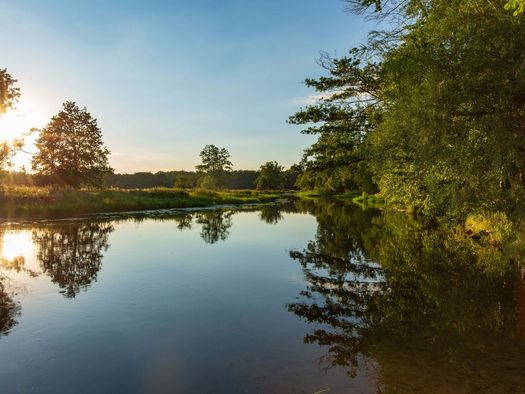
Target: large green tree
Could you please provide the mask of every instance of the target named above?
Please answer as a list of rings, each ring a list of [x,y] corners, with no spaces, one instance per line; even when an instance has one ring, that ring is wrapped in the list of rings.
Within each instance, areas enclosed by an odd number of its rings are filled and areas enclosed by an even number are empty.
[[[233,163],[230,160],[230,154],[226,148],[219,148],[214,145],[206,145],[200,153],[201,160],[201,164],[196,166],[197,171],[202,175],[201,182],[201,186],[208,189],[224,188],[225,180],[225,175],[232,170]]]
[[[110,151],[103,145],[102,134],[97,122],[85,108],[81,109],[74,102],[68,101],[63,104],[63,110],[53,117],[48,125],[42,129],[36,143],[38,151],[32,161],[32,168],[38,176],[44,178],[46,182],[76,187],[85,186],[101,186],[106,176],[113,171],[108,161]]]
[[[335,192],[376,187],[391,205],[411,206],[431,216],[445,216],[455,220],[462,219],[471,213],[503,211],[514,216],[525,208],[525,74],[525,14],[514,14],[505,8],[506,0],[394,0],[390,1],[348,0],[350,8],[380,18],[390,30],[373,32],[365,45],[340,58],[323,60],[328,75],[315,80],[307,80],[305,84],[317,90],[319,102],[302,110],[290,118],[290,122],[307,126],[303,132],[316,134],[320,137],[305,153],[303,163],[305,170],[299,181],[300,186]]]
[[[262,190],[266,189],[271,190],[283,189],[286,181],[286,177],[284,171],[284,167],[280,165],[275,161],[271,161],[261,165],[258,176],[255,183],[257,189]]]
[[[435,216],[447,215],[460,218],[477,210],[520,212],[525,201],[525,136],[523,129],[525,118],[525,78],[523,66],[525,59],[525,27],[523,15],[516,17],[504,9],[502,1],[453,1],[436,0],[424,2],[413,11],[414,18],[409,29],[405,31],[394,47],[387,48],[383,56],[381,79],[383,110],[382,120],[374,130],[370,140],[376,154],[374,168],[381,192],[389,201],[403,205],[415,205],[425,212]]]

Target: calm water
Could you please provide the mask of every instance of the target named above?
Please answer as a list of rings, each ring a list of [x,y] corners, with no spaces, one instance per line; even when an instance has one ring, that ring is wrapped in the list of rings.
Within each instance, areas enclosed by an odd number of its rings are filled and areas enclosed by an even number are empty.
[[[427,392],[432,393],[525,392],[525,288],[496,245],[478,245],[404,214],[387,214],[332,202],[299,201],[281,206],[266,206],[261,209],[209,211],[151,217],[6,225],[0,228],[1,274],[0,309],[0,391],[51,393],[174,393],[372,393]]]

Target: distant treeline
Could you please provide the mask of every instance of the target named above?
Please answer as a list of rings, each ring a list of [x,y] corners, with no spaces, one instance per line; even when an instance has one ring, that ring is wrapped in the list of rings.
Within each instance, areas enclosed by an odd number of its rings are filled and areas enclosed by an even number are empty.
[[[129,189],[138,188],[169,187],[194,188],[198,186],[200,176],[197,172],[191,171],[160,171],[155,173],[147,172],[139,172],[131,174],[113,174],[109,176],[106,182],[108,187],[128,188]],[[224,182],[226,189],[255,189],[255,183],[260,171],[252,170],[237,170],[226,173]],[[285,172],[286,178],[285,189],[294,189],[297,176],[296,172],[289,170]]]
[[[106,182],[107,187],[131,189],[138,189],[160,187],[169,187],[194,188],[198,186],[200,176],[196,171],[160,171],[155,173],[149,172],[139,172],[131,174],[112,174],[107,177]],[[255,183],[260,171],[252,170],[239,170],[228,172],[225,177],[225,189],[255,189]],[[17,185],[25,185],[46,184],[45,180],[27,173],[17,172],[5,175],[1,180],[1,183]],[[285,176],[286,180],[284,188],[290,190],[295,189],[295,183],[298,175],[297,171],[289,170],[285,170]]]

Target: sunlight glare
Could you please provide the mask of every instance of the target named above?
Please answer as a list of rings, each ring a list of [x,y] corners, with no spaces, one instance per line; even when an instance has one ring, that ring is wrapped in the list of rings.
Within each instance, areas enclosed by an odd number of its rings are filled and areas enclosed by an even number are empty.
[[[15,139],[24,138],[25,144],[24,151],[34,152],[34,143],[37,137],[36,133],[26,136],[32,127],[40,128],[44,127],[48,120],[44,114],[39,111],[27,100],[22,100],[16,104],[16,109],[8,112],[0,116],[0,142],[3,141],[10,143]],[[29,155],[19,152],[13,159],[14,168],[19,168],[23,165],[28,166],[30,159]]]
[[[2,240],[0,243],[1,249],[1,256],[10,261],[18,257],[25,257],[33,248],[32,234],[28,231],[24,232],[7,232],[3,235]]]

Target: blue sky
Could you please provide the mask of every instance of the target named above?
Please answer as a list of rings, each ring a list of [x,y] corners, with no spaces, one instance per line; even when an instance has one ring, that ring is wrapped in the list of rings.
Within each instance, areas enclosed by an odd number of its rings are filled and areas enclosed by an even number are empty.
[[[43,127],[47,119],[59,110],[63,101],[72,100],[87,108],[98,119],[106,143],[112,152],[110,162],[117,172],[153,171],[175,169],[193,169],[199,160],[198,154],[204,145],[213,144],[230,149],[235,169],[257,169],[262,162],[275,160],[287,166],[299,161],[302,150],[314,140],[299,133],[299,127],[286,124],[287,117],[298,109],[313,92],[303,85],[304,78],[319,76],[323,72],[315,62],[321,50],[339,55],[363,41],[371,28],[362,17],[345,13],[341,0],[194,0],[190,1],[86,0],[0,0],[0,24],[4,33],[0,68],[6,67],[18,81],[23,95],[16,118],[16,127]]]

